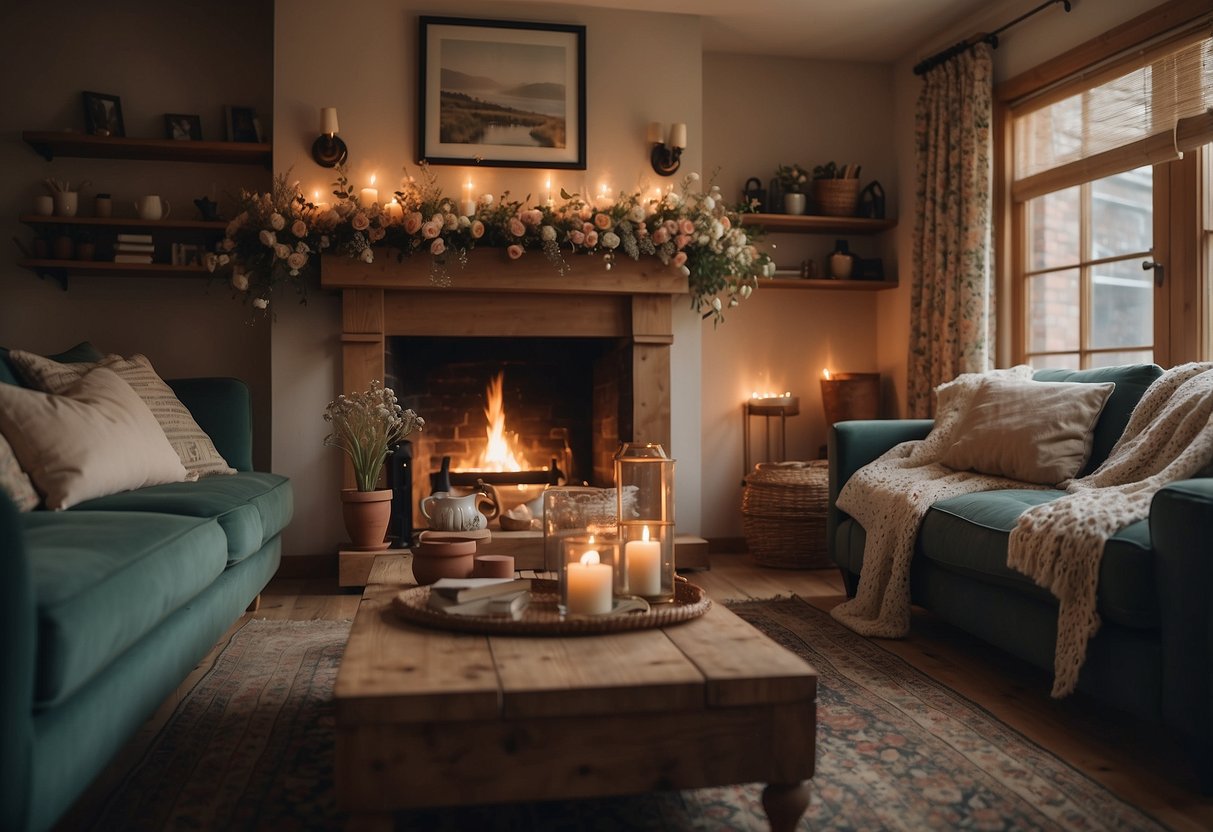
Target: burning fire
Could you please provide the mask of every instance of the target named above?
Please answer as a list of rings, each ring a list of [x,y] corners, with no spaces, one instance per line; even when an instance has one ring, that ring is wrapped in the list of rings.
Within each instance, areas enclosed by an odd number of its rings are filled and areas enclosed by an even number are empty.
[[[503,403],[503,382],[504,372],[500,371],[490,382],[486,390],[486,399],[485,414],[487,422],[486,435],[486,446],[474,470],[502,472],[507,471],[524,471],[527,467],[516,452],[517,434],[505,432],[505,413]]]

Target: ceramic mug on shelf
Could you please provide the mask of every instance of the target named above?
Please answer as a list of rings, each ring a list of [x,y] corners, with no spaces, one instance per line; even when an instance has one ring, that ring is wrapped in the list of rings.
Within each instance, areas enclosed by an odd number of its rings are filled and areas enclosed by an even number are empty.
[[[49,195],[39,195],[34,197],[33,204],[33,210],[35,214],[43,216],[49,216],[54,214],[55,207],[54,198]]]
[[[168,217],[171,210],[171,205],[168,200],[163,200],[157,195],[146,195],[135,201],[134,205],[139,218],[146,220],[158,220]]]
[[[77,214],[78,208],[79,196],[78,192],[62,191],[57,191],[53,197],[55,215],[65,217],[73,217]]]

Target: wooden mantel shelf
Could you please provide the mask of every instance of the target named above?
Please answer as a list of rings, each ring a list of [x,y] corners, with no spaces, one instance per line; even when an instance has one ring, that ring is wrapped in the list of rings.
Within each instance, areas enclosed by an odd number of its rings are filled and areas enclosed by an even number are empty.
[[[271,165],[272,146],[268,143],[204,141],[98,136],[65,131],[24,131],[22,135],[23,140],[49,161],[58,156],[186,162]]]
[[[345,256],[327,255],[321,257],[321,286],[330,289],[375,289],[446,292],[457,291],[491,292],[505,294],[675,295],[688,293],[688,280],[676,268],[664,266],[652,256],[635,261],[625,255],[616,257],[609,272],[600,256],[567,256],[565,261],[569,268],[563,276],[542,253],[531,251],[518,261],[509,261],[503,248],[482,248],[469,252],[467,265],[461,267],[455,257],[449,257],[446,270],[449,285],[439,285],[432,279],[432,258],[427,255],[416,255],[399,260],[390,252],[378,250],[375,262],[369,265]]]

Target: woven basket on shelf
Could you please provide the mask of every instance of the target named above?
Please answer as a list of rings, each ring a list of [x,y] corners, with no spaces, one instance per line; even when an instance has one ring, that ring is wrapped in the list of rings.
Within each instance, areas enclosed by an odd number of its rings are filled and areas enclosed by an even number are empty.
[[[853,216],[857,213],[860,189],[859,179],[819,179],[813,181],[813,193],[819,214],[829,216]]]
[[[742,501],[743,528],[749,552],[760,565],[785,568],[828,568],[834,566],[827,553],[826,518],[828,498],[828,462],[822,459],[805,462],[760,463],[745,480]]]

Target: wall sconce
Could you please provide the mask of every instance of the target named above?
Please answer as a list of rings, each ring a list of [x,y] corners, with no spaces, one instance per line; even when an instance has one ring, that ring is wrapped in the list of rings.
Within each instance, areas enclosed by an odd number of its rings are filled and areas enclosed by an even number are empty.
[[[651,161],[654,171],[662,176],[671,176],[679,169],[681,153],[687,145],[687,129],[685,123],[674,123],[669,126],[668,141],[664,136],[663,125],[659,122],[651,122],[648,129],[648,142],[652,144]]]
[[[345,163],[348,157],[348,151],[344,142],[336,135],[338,128],[337,112],[335,107],[323,107],[321,111],[321,134],[314,142],[312,148],[312,155],[315,162],[322,167],[331,168],[339,164]]]

